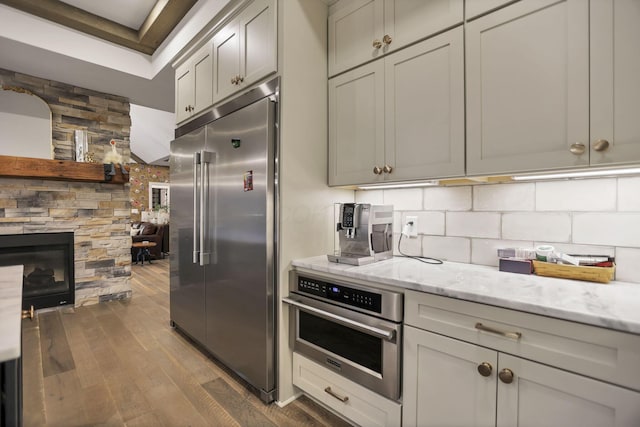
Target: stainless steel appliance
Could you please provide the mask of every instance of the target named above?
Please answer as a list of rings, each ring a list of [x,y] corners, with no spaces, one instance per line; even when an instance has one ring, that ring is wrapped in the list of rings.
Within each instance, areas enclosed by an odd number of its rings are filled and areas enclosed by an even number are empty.
[[[175,131],[177,139],[171,142],[171,242],[170,315],[172,324],[198,342],[216,358],[257,389],[263,401],[270,402],[276,398],[275,336],[276,260],[277,189],[276,184],[276,113],[279,79],[274,79]]]
[[[393,257],[393,207],[389,205],[379,205],[348,203],[340,204],[340,210],[337,228],[339,235],[339,253],[327,255],[329,261],[354,265],[363,265]]]
[[[299,353],[337,372],[345,377],[390,399],[399,400],[401,393],[401,364],[403,297],[401,293],[335,280],[330,281],[318,276],[292,271],[290,275],[290,286],[291,296],[282,299],[291,306],[292,313],[291,330],[294,351]]]

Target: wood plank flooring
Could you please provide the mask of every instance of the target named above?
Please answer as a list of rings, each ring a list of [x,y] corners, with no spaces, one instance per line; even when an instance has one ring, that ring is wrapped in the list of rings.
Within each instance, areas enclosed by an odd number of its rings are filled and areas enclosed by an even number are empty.
[[[23,320],[23,410],[24,426],[232,426],[238,427],[271,426],[345,427],[350,425],[304,397],[283,408],[264,404],[217,363],[198,350],[184,337],[169,327],[169,260],[165,259],[133,266],[132,279],[133,297],[129,300],[38,313],[36,320]]]

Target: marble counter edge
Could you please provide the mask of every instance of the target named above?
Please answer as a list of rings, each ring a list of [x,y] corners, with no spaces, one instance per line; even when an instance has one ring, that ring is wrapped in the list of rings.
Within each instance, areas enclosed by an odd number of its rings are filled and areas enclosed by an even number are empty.
[[[21,328],[23,273],[23,265],[15,266],[0,267],[0,362],[3,362],[21,357]]]
[[[292,261],[292,267],[342,276],[349,278],[368,281],[390,286],[499,307],[534,314],[606,328],[628,333],[640,334],[640,314],[632,318],[621,318],[611,313],[588,312],[592,307],[578,308],[560,304],[556,301],[540,301],[536,302],[515,298],[508,299],[494,295],[488,295],[468,289],[461,289],[469,285],[453,285],[445,286],[407,281],[381,274],[386,269],[390,269],[395,264],[382,264],[363,266],[367,268],[342,264],[330,264],[325,257],[319,256]],[[550,285],[572,296],[577,296],[571,300],[574,305],[577,298],[590,291],[584,290],[590,286],[611,288],[612,284],[625,289],[632,289],[640,295],[640,285],[614,281],[610,284],[595,284],[564,279],[500,272],[494,267],[453,263],[447,263],[441,268],[450,269],[449,275],[459,275],[460,271],[475,272],[484,277],[485,282],[489,279],[498,278],[521,284],[532,287]],[[576,288],[576,282],[584,288]],[[399,258],[394,258],[397,264]],[[563,285],[571,285],[564,288]]]

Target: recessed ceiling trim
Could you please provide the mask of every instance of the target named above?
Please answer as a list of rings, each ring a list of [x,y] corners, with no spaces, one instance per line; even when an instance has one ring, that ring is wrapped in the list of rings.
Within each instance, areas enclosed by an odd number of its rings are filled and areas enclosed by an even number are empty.
[[[22,11],[57,23],[117,44],[149,55],[153,53],[175,26],[198,0],[182,0],[178,2],[173,1],[161,0],[156,5],[140,29],[136,30],[86,11],[58,0],[0,0],[1,3]]]

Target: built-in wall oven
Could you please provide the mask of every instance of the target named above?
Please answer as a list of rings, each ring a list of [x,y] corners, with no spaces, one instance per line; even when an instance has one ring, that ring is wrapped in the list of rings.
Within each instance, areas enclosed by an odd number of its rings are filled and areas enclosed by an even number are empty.
[[[399,400],[401,392],[401,366],[403,297],[401,293],[361,285],[339,280],[327,280],[319,276],[292,271],[290,275],[290,296],[282,300],[291,306],[291,331],[294,351],[307,357],[337,372],[345,377],[390,399]]]

